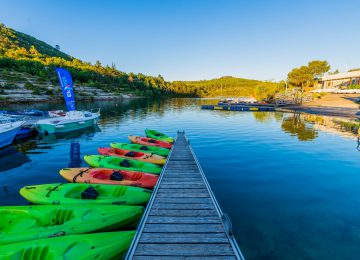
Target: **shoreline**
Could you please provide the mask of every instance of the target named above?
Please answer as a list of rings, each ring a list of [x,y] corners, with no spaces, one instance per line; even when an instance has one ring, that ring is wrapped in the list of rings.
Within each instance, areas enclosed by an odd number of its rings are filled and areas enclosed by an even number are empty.
[[[50,98],[46,97],[46,98],[39,96],[40,97],[28,98],[23,98],[7,100],[1,100],[0,98],[0,103],[1,105],[22,104],[32,104],[38,102],[55,103],[53,102],[63,101],[63,97],[55,98]],[[125,95],[123,96],[103,97],[92,97],[76,98],[76,102],[81,101],[106,101],[128,99],[134,99],[145,98],[147,97],[139,96],[133,96]]]
[[[296,106],[287,106],[278,108],[275,110],[282,112],[298,112],[312,114],[328,116],[343,117],[355,119],[360,119],[360,110],[358,109],[345,107],[325,106],[303,106],[300,105]]]

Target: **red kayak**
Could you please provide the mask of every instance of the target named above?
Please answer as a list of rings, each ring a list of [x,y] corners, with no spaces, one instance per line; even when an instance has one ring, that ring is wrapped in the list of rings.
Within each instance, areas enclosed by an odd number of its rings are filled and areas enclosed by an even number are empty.
[[[171,143],[163,141],[156,140],[151,138],[136,136],[128,136],[129,140],[133,143],[139,144],[142,145],[153,146],[160,147],[164,148],[171,149],[172,145]]]
[[[114,148],[98,148],[98,152],[102,155],[116,156],[124,158],[134,159],[140,161],[151,163],[159,165],[164,165],[166,161],[166,158],[162,156],[154,154],[148,153],[139,152]]]
[[[67,180],[70,182],[86,183],[103,184],[121,185],[130,186],[135,186],[145,188],[153,188],[156,184],[158,177],[157,175],[143,173],[141,172],[130,171],[118,170],[103,168],[65,168],[60,170],[60,174]]]

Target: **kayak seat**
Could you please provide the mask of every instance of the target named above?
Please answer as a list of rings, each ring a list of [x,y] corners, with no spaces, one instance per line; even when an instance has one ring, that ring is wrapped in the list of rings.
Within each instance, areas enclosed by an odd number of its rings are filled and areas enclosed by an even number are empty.
[[[149,148],[145,146],[141,146],[140,149],[141,150],[149,150]]]
[[[131,151],[127,153],[126,152],[125,156],[130,157],[135,157],[136,153],[135,155],[135,152]]]
[[[118,171],[114,171],[110,176],[110,180],[120,181],[124,179],[123,175]]]
[[[150,139],[147,141],[150,143],[156,143],[156,140]]]
[[[91,186],[87,188],[81,193],[81,199],[93,199],[93,200],[97,198],[99,195],[98,191],[93,187]]]
[[[119,165],[123,167],[129,168],[131,165],[129,161],[128,160],[124,160],[120,162]]]

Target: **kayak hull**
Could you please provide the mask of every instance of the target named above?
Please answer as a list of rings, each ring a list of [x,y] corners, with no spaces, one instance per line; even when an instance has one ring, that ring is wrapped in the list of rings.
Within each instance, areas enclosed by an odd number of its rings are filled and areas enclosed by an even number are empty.
[[[169,149],[152,146],[147,146],[135,144],[121,143],[112,143],[109,145],[113,148],[123,149],[131,151],[142,152],[144,152],[158,155],[166,157],[169,155]]]
[[[85,155],[84,159],[91,167],[104,168],[109,168],[118,170],[133,171],[137,171],[154,174],[160,174],[162,169],[160,166],[153,164],[123,158],[115,156],[92,155]]]
[[[103,184],[134,186],[150,189],[154,188],[158,180],[158,176],[152,174],[148,174],[140,172],[126,171],[120,171],[112,169],[102,168],[65,168],[60,171],[60,175],[70,182],[82,183]],[[123,179],[119,181],[115,180],[111,180],[111,176],[114,172],[118,172],[122,175]]]
[[[159,147],[169,149],[171,149],[172,145],[171,143],[157,140],[155,139],[145,137],[135,136],[128,136],[128,139],[133,143],[142,145]]]
[[[131,159],[154,164],[159,165],[164,165],[166,161],[165,157],[154,154],[139,152],[137,152],[115,148],[98,148],[98,151],[101,155],[116,156],[123,158]],[[129,154],[131,154],[134,156],[129,156]]]
[[[161,141],[172,143],[174,143],[174,138],[168,136],[155,130],[149,129],[145,129],[145,133],[147,137]]]
[[[129,248],[136,231],[120,231],[118,232],[112,232],[67,236],[33,240],[30,244],[28,241],[10,244],[1,246],[0,255],[0,259],[7,260],[12,260],[17,259],[21,260],[30,259],[122,259]]]
[[[130,226],[135,227],[143,213],[143,207],[139,206],[118,206],[104,205],[100,206],[96,205],[86,205],[86,207],[80,207],[77,205],[38,205],[34,206],[6,206],[0,207],[0,215],[2,216],[0,220],[0,245],[51,237],[72,235],[111,230],[122,228]]]
[[[40,204],[45,205],[50,204],[54,205],[71,204],[89,204],[112,205],[144,205],[149,201],[152,191],[137,187],[99,184],[94,185],[82,183],[54,183],[52,184],[46,184],[22,187],[19,192],[25,199],[34,204]],[[83,192],[90,187],[94,188],[99,194],[95,199],[83,199],[82,196]]]

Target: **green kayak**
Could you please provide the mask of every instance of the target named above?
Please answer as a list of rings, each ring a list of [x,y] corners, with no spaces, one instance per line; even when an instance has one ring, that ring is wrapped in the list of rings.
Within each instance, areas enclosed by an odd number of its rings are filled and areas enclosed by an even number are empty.
[[[147,137],[158,140],[172,143],[174,142],[174,138],[168,136],[162,133],[155,130],[147,129],[145,129],[145,133]]]
[[[104,168],[109,168],[113,169],[122,170],[142,172],[156,174],[160,174],[162,169],[160,166],[153,164],[135,160],[115,156],[93,155],[85,155],[84,159],[91,167]]]
[[[136,231],[121,231],[119,232],[110,232],[79,235],[74,235],[34,240],[30,242],[28,241],[4,245],[0,246],[0,259],[5,260],[33,260],[37,259],[46,260],[62,260],[71,259],[82,260],[95,259],[99,260],[112,259],[122,259],[129,248]]]
[[[84,205],[82,208],[77,205],[37,205],[33,206],[6,206],[0,207],[0,245],[13,243],[44,238],[88,233],[92,232],[107,231],[131,226],[135,228],[143,213],[143,206],[137,206],[91,205]]]
[[[159,147],[151,146],[140,145],[136,144],[120,143],[112,143],[109,145],[113,148],[116,148],[126,150],[140,152],[151,153],[166,157],[169,153],[169,149]]]
[[[124,205],[144,205],[149,201],[152,191],[137,187],[114,185],[101,184],[71,183],[55,183],[53,184],[46,184],[23,187],[20,191],[21,195],[30,202],[34,204],[109,204]]]

